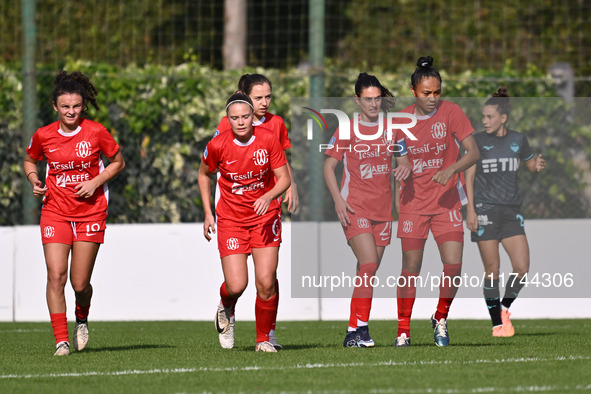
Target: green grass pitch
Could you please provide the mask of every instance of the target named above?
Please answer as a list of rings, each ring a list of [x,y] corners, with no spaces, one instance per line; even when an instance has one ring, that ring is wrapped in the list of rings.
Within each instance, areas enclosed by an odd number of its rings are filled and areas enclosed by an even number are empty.
[[[90,342],[83,352],[74,352],[68,357],[53,357],[54,343],[49,323],[0,323],[0,393],[161,393],[240,392],[412,393],[569,392],[591,391],[591,320],[514,320],[517,336],[510,338],[492,338],[489,320],[449,320],[451,345],[445,349],[433,345],[433,333],[427,320],[415,320],[412,324],[412,347],[394,349],[395,321],[371,321],[370,332],[377,345],[374,349],[342,348],[347,322],[319,321],[277,323],[277,337],[285,349],[275,354],[255,353],[254,348],[254,323],[238,321],[236,325],[236,347],[231,350],[220,349],[213,322],[90,322]]]

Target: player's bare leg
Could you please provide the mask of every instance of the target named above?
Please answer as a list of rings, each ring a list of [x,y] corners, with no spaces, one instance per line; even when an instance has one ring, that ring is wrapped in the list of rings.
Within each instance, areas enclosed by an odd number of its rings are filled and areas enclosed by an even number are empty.
[[[91,283],[90,283],[94,267],[100,244],[91,242],[85,242],[79,241],[73,243],[72,252],[72,259],[70,271],[70,280],[76,296],[76,323],[73,335],[73,342],[74,348],[78,351],[83,350],[87,345],[89,338],[88,321],[87,321],[93,290]]]
[[[68,259],[71,247],[70,245],[58,243],[48,243],[43,246],[47,270],[47,276],[46,297],[52,325],[54,336],[56,340],[56,350],[55,355],[69,355],[69,336],[67,324],[65,295],[64,292],[67,281]]]

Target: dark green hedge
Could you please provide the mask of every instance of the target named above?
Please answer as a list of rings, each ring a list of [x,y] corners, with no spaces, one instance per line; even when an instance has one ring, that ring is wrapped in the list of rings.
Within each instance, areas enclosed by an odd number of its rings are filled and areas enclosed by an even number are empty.
[[[119,67],[104,64],[70,61],[63,67],[68,70],[80,70],[89,76],[98,89],[99,111],[90,110],[90,117],[106,125],[122,147],[127,164],[125,171],[111,183],[110,221],[119,223],[190,222],[203,220],[202,204],[197,187],[197,170],[203,150],[224,112],[224,100],[235,90],[237,81],[243,72],[262,72],[274,82],[272,112],[282,115],[289,127],[291,97],[308,97],[308,76],[304,71],[292,70],[286,71],[254,69],[220,72],[193,62],[172,67],[155,65]],[[20,68],[0,66],[0,140],[2,156],[0,178],[0,225],[14,225],[22,222],[22,192],[31,192],[22,172],[22,162],[26,143],[21,135],[22,115],[22,90]],[[564,154],[559,145],[549,150],[543,135],[532,135],[530,139],[538,151],[544,148],[547,160],[559,162],[559,172],[540,181],[543,196],[534,213],[537,217],[577,217],[589,215],[582,191],[579,170]],[[444,95],[452,97],[486,97],[502,83],[509,85],[513,96],[541,97],[554,95],[545,74],[531,67],[526,74],[518,74],[508,66],[497,73],[480,72],[451,76],[444,73]],[[360,70],[339,70],[329,64],[325,74],[325,96],[340,97],[353,95],[353,86]],[[38,72],[38,110],[39,125],[47,124],[55,119],[49,100],[53,78],[57,71],[40,68]],[[376,74],[383,84],[400,96],[408,96],[409,70],[399,75],[382,70],[361,70]],[[587,129],[582,128],[569,138],[580,143],[591,140]],[[294,160],[294,167],[304,178],[302,188],[306,185],[305,164]],[[567,187],[553,188],[553,179],[562,179]]]

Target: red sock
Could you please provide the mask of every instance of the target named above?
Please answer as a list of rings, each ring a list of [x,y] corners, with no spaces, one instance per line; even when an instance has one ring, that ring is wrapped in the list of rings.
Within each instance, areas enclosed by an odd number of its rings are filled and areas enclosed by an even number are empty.
[[[220,294],[223,306],[226,308],[231,308],[231,315],[233,315],[238,298],[236,297],[230,296],[227,291],[226,284],[227,283],[223,282],[220,288]]]
[[[398,323],[398,330],[397,337],[404,333],[410,338],[410,324],[413,306],[416,298],[416,279],[420,273],[411,273],[402,269],[399,280],[399,285],[397,288]]]
[[[67,324],[67,319],[65,311],[64,313],[58,313],[50,314],[50,318],[56,343],[57,344],[63,341],[69,342],[69,336]]]
[[[434,318],[438,321],[442,318],[447,319],[448,315],[449,309],[454,299],[458,289],[456,285],[460,284],[458,280],[453,281],[455,277],[460,277],[461,273],[462,263],[457,264],[443,264],[443,276],[440,288],[440,296]]]
[[[356,302],[356,315],[359,320],[366,322],[369,320],[373,294],[373,286],[371,286],[371,279],[374,277],[378,267],[376,263],[367,263],[360,265],[359,270],[357,273],[356,284],[361,284],[361,286],[355,288],[353,292],[353,298],[357,299]]]
[[[256,343],[268,341],[273,319],[277,312],[278,304],[276,294],[268,300],[262,300],[257,294],[255,305],[256,331]]]
[[[278,281],[276,278],[275,283],[275,295],[277,304],[278,306],[279,300],[279,288]],[[271,330],[275,330],[278,307],[275,310],[275,314],[274,314],[272,323]]]
[[[355,328],[356,330],[357,326],[357,322],[356,305],[358,299],[356,298],[351,298],[350,309],[350,318],[349,320],[348,327]]]
[[[76,305],[75,314],[76,320],[80,320],[82,321],[87,320],[89,313],[90,304],[86,306],[80,306],[77,302]]]

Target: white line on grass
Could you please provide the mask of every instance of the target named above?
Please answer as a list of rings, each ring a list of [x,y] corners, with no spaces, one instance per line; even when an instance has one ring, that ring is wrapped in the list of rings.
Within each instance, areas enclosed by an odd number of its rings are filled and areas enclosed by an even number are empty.
[[[373,363],[334,363],[298,364],[290,366],[271,366],[267,367],[257,366],[231,367],[210,367],[188,368],[164,369],[139,370],[107,371],[103,372],[95,371],[64,373],[36,374],[12,374],[0,375],[0,379],[27,379],[94,376],[118,376],[133,375],[156,374],[172,374],[202,372],[228,372],[251,371],[276,371],[306,369],[338,368],[361,367],[399,366],[448,365],[494,364],[513,363],[542,362],[569,361],[591,360],[591,356],[560,356],[553,358],[538,358],[534,357],[522,358],[494,359],[488,360],[484,359],[458,362],[445,360],[446,361],[426,361],[400,362],[391,360]]]
[[[431,388],[423,389],[405,389],[371,390],[370,393],[390,393],[413,394],[433,393],[438,394],[478,393],[505,392],[545,392],[552,391],[557,392],[574,391],[587,391],[591,389],[591,384],[587,385],[565,386],[526,386],[504,387],[479,387],[468,389],[435,389]]]

